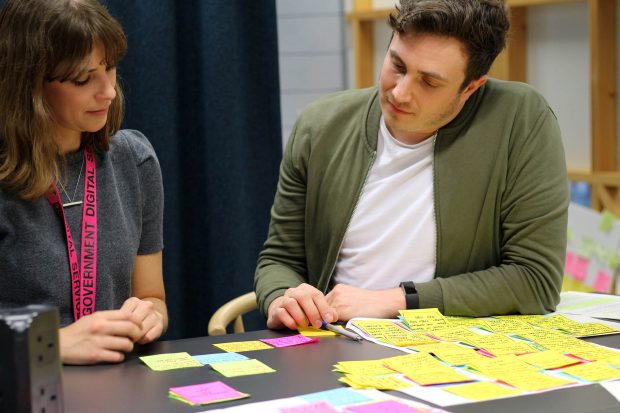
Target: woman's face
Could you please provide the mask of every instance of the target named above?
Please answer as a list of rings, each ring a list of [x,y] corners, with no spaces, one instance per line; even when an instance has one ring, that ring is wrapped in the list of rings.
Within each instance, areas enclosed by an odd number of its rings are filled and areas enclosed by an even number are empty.
[[[83,70],[76,79],[61,82],[57,80],[43,83],[43,96],[53,113],[56,123],[55,138],[60,148],[63,153],[78,149],[81,144],[81,132],[96,132],[105,126],[108,114],[108,109],[116,95],[115,87],[116,83],[116,67],[106,67],[105,51],[101,43],[97,42],[94,46],[92,52],[83,62]]]

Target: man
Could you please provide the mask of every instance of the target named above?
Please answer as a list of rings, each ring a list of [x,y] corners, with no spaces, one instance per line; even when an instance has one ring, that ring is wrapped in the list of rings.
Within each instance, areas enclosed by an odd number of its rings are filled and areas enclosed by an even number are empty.
[[[435,308],[448,315],[480,316],[515,313],[530,314],[553,311],[559,299],[565,250],[568,195],[565,160],[557,120],[545,100],[528,85],[488,79],[486,75],[494,59],[503,48],[509,24],[505,4],[499,0],[402,0],[397,13],[388,20],[394,32],[382,67],[379,88],[336,93],[308,106],[298,119],[283,157],[268,238],[259,259],[254,281],[259,305],[269,328],[291,328],[349,319],[356,316],[394,318],[402,308]]]

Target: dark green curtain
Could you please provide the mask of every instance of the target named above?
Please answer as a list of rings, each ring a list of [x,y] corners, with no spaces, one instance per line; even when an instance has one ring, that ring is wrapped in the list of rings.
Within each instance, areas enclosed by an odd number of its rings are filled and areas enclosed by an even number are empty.
[[[164,270],[170,321],[167,339],[207,335],[208,319],[218,307],[230,299],[251,290],[257,255],[266,235],[281,154],[281,138],[276,13],[274,0],[233,1],[201,0],[156,0],[142,1],[108,0],[103,2],[125,28],[130,51],[117,70],[125,91],[127,108],[123,127],[141,130],[152,141],[161,162],[165,189]],[[246,321],[246,329],[265,328],[263,319],[255,312]]]

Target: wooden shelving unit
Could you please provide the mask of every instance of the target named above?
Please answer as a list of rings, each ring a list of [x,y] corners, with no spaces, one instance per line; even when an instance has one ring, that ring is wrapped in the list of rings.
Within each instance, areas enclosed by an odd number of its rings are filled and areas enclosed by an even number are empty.
[[[616,79],[617,65],[615,53],[616,49],[616,0],[506,0],[510,9],[511,23],[510,41],[506,49],[497,59],[490,71],[490,75],[497,78],[527,82],[527,7],[533,6],[582,1],[587,1],[589,10],[589,29],[591,84],[591,146],[592,150],[591,171],[569,171],[569,179],[589,182],[592,186],[592,206],[597,209],[606,208],[612,210],[620,218],[620,173],[611,173],[617,171],[616,114]],[[353,36],[355,85],[360,88],[372,86],[375,82],[373,59],[374,53],[374,35],[373,26],[376,21],[386,20],[393,9],[372,9],[372,0],[353,0],[353,10],[346,16],[352,27]]]

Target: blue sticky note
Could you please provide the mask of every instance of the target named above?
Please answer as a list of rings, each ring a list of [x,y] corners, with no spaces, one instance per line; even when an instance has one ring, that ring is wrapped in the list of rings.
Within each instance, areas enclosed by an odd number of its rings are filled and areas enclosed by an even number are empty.
[[[321,400],[327,402],[333,406],[342,406],[350,404],[372,401],[371,399],[349,388],[338,388],[336,389],[330,390],[307,394],[299,397],[305,400],[310,401],[317,401]]]
[[[226,352],[224,353],[220,353],[208,354],[192,356],[197,361],[204,365],[208,365],[212,363],[219,362],[226,362],[233,361],[248,360],[249,358],[241,354],[233,352]]]

